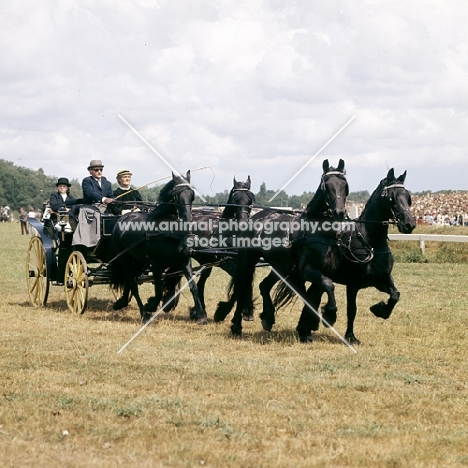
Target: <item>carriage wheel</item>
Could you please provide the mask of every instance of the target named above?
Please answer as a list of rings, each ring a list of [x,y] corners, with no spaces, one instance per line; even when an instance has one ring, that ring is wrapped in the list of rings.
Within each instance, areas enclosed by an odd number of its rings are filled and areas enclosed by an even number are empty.
[[[75,251],[71,253],[68,259],[65,271],[65,291],[67,306],[72,313],[83,314],[87,306],[88,288],[87,264],[85,259],[81,252]]]
[[[40,307],[45,306],[48,297],[49,289],[49,279],[47,273],[46,255],[42,241],[39,237],[32,237],[29,243],[26,265],[26,278],[30,302],[35,307]]]

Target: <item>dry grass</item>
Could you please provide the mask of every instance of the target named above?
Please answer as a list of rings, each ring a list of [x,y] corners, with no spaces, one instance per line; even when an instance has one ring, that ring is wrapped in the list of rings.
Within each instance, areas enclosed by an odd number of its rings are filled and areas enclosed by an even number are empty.
[[[79,317],[68,313],[61,289],[52,286],[48,307],[38,310],[29,306],[25,292],[24,263],[28,239],[17,235],[20,226],[1,224],[1,312],[3,327],[1,337],[0,466],[97,467],[133,466],[150,467],[443,467],[468,466],[466,443],[468,438],[467,327],[468,323],[467,264],[396,264],[394,277],[403,297],[389,321],[383,321],[372,316],[367,308],[384,295],[373,290],[360,292],[356,334],[362,343],[355,355],[328,330],[321,329],[311,347],[298,343],[293,331],[298,319],[299,305],[280,311],[273,333],[262,332],[260,322],[245,323],[243,339],[231,339],[228,321],[217,325],[211,320],[216,302],[223,298],[227,277],[218,271],[208,284],[209,326],[201,327],[188,322],[189,294],[185,292],[176,312],[160,317],[119,356],[116,351],[140,328],[136,306],[117,314],[111,313],[111,294],[105,286],[91,287],[89,310]],[[337,330],[345,332],[345,301],[342,287],[337,287],[340,310]]]

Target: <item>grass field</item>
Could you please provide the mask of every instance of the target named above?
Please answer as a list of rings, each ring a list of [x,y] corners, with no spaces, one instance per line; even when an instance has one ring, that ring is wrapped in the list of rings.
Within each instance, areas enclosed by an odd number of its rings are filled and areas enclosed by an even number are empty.
[[[112,295],[106,286],[91,287],[89,308],[81,317],[69,313],[61,287],[52,286],[47,308],[34,308],[29,305],[25,285],[25,259],[29,237],[19,235],[19,224],[0,224],[1,253],[0,288],[1,335],[0,454],[1,467],[198,467],[468,467],[468,379],[467,375],[468,321],[468,263],[397,263],[393,273],[402,298],[388,321],[375,318],[367,308],[386,296],[372,289],[360,292],[355,332],[362,343],[354,354],[329,330],[321,328],[313,345],[299,344],[294,332],[301,304],[280,311],[273,332],[262,332],[260,320],[244,324],[244,337],[235,339],[229,333],[229,320],[217,325],[211,320],[217,300],[223,300],[228,277],[218,270],[208,282],[208,326],[198,326],[188,321],[189,292],[184,291],[176,312],[159,316],[121,355],[116,353],[140,328],[138,311],[134,304],[122,312],[112,313]],[[335,328],[343,334],[346,327],[344,289],[337,285],[339,318]],[[144,286],[144,295],[150,295],[149,285]]]

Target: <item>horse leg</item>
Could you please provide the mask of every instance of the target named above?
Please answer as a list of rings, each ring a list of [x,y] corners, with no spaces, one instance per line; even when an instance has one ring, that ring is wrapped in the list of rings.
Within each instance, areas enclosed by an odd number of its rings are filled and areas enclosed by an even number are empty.
[[[229,289],[228,294],[228,301],[219,301],[214,316],[214,321],[219,322],[223,321],[233,308],[236,302],[236,298],[233,289],[237,271],[236,264],[231,258],[229,261],[221,263],[220,267],[230,275],[232,279],[231,280]]]
[[[206,325],[208,322],[206,313],[202,303],[200,300],[197,285],[193,278],[193,274],[191,266],[191,262],[190,257],[188,261],[185,265],[183,269],[184,275],[189,283],[189,287],[195,304],[194,308],[194,312],[190,312],[190,317],[195,320],[197,324],[202,325]]]
[[[162,269],[158,267],[152,267],[153,279],[154,290],[155,294],[154,297],[150,297],[144,307],[142,317],[143,321],[147,321],[151,317],[151,313],[156,311],[161,301],[163,292]]]
[[[214,320],[215,322],[219,322],[223,321],[233,308],[236,302],[236,299],[234,294],[230,294],[228,301],[220,301],[217,306],[217,308],[214,315]]]
[[[130,293],[131,291],[130,284],[126,283],[124,286],[121,297],[114,302],[113,306],[113,310],[120,310],[128,306],[130,298]]]
[[[252,298],[253,294],[253,282],[255,267],[259,257],[253,252],[245,250],[239,250],[238,255],[238,265],[234,285],[234,293],[237,300],[237,304],[233,319],[232,320],[231,333],[234,335],[241,335],[242,331],[242,316],[253,316],[253,302]]]
[[[200,273],[198,282],[197,283],[198,296],[200,300],[200,302],[204,310],[206,311],[206,307],[204,293],[205,285],[207,280],[211,274],[212,272],[212,267],[207,267]],[[191,310],[191,316],[193,312]]]
[[[142,322],[145,323],[149,320],[150,316],[145,313],[145,307],[142,302],[140,295],[139,296],[138,284],[135,278],[131,278],[128,285],[132,294],[134,296],[139,308]]]
[[[318,313],[319,308],[322,296],[325,291],[318,284],[312,283],[307,290],[306,295],[308,305],[304,305],[302,312],[304,314],[309,314],[309,318],[308,318],[312,331],[316,331],[319,329],[320,321],[320,317]],[[324,317],[331,326],[334,322],[330,322],[328,318]]]
[[[371,312],[376,316],[384,319],[388,319],[392,312],[397,302],[399,301],[400,293],[395,287],[393,279],[391,275],[388,275],[383,281],[374,285],[379,291],[389,294],[389,298],[387,303],[382,301],[370,307]]]
[[[328,301],[324,308],[325,314],[333,317],[333,313],[336,317],[337,306],[334,291],[334,285],[331,279],[325,276],[317,269],[310,265],[306,265],[302,275],[303,279],[312,283],[311,290],[311,296],[305,295],[306,299],[316,303],[319,292],[315,292],[315,288],[321,288],[320,298],[323,291],[327,293]],[[311,342],[311,330],[318,329],[317,314],[318,313],[313,304],[306,301],[312,307],[304,307],[299,323],[296,329],[299,335],[301,342]],[[318,307],[319,303],[314,304]],[[315,312],[311,309],[314,308]]]
[[[351,344],[361,344],[354,334],[354,321],[356,316],[357,310],[357,305],[356,301],[359,288],[353,286],[347,285],[346,289],[347,305],[347,328],[345,334],[345,339]]]
[[[312,283],[306,291],[304,285],[303,289],[298,291],[301,295],[304,302],[305,302],[296,330],[299,336],[300,341],[304,343],[311,343],[313,339],[312,335],[312,331],[317,331],[320,323],[320,317],[318,314],[318,310],[321,298],[324,291],[317,284]]]
[[[265,331],[271,331],[272,327],[275,322],[275,308],[272,300],[270,294],[271,290],[278,281],[278,277],[272,270],[260,283],[259,287],[263,301],[263,310],[260,315],[262,326]]]

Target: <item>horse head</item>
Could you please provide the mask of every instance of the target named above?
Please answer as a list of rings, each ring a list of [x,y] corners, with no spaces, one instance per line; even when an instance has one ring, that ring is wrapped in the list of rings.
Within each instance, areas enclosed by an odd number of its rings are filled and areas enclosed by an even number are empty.
[[[411,201],[411,195],[405,187],[404,184],[406,176],[406,171],[398,177],[396,178],[394,174],[394,170],[392,167],[389,171],[385,179],[381,180],[381,196],[384,201],[388,216],[388,219],[394,220],[400,232],[407,234],[412,232],[416,226],[415,220],[410,211]]]
[[[234,218],[238,221],[245,220],[249,218],[252,206],[255,201],[255,195],[250,191],[251,183],[250,175],[248,177],[246,182],[237,182],[234,176],[233,187],[230,192],[227,203],[222,215],[222,218]]]
[[[159,204],[165,208],[165,214],[169,214],[180,218],[184,221],[192,221],[192,205],[194,198],[194,191],[190,184],[190,169],[185,176],[179,175],[172,173],[172,180],[164,186],[160,193],[158,200]]]
[[[349,193],[349,187],[345,175],[346,173],[344,169],[345,163],[341,158],[337,168],[330,166],[328,160],[323,161],[323,172],[319,187],[314,197],[309,204],[307,208],[308,215],[313,216],[319,215],[332,218],[336,220],[344,220],[346,213],[346,198]]]

